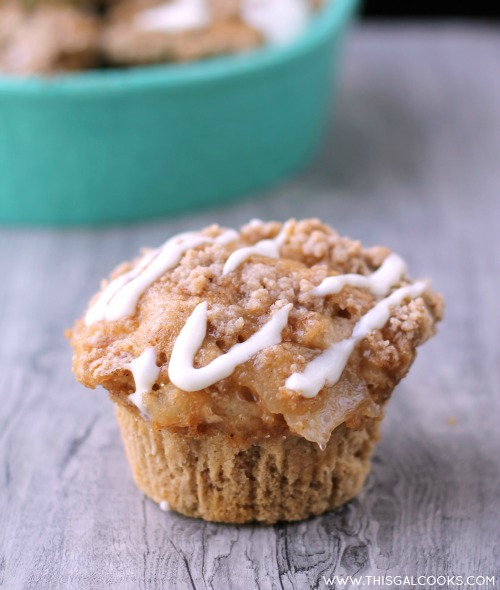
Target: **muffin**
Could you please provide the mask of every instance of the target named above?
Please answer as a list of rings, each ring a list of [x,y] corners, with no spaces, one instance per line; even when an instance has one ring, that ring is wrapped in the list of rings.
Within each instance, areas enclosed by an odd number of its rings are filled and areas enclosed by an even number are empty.
[[[113,65],[136,65],[167,62],[182,62],[206,58],[223,54],[238,53],[248,51],[266,43],[283,43],[292,39],[308,22],[313,5],[309,0],[172,0],[126,0],[118,3],[108,12],[107,21],[102,38],[102,48],[105,59]]]
[[[74,351],[73,370],[78,380],[88,387],[104,386],[114,403],[125,449],[137,486],[161,506],[204,520],[234,523],[298,520],[336,508],[357,494],[367,475],[385,404],[415,358],[416,348],[434,334],[436,322],[441,319],[443,302],[426,281],[410,281],[403,259],[383,247],[363,248],[360,243],[341,236],[317,219],[283,223],[255,220],[237,231],[214,226],[174,236],[158,249],[144,251],[140,257],[118,267],[91,302],[85,316],[67,333]]]
[[[48,75],[107,66],[120,67],[198,60],[224,54],[235,54],[249,51],[267,43],[278,44],[291,41],[305,28],[313,11],[320,6],[321,0],[0,0],[0,74],[26,75],[37,74]]]
[[[100,26],[96,16],[80,6],[47,3],[30,7],[18,1],[11,0],[6,2],[0,2],[0,74],[28,75],[37,74],[47,75],[88,69],[97,65],[99,60]]]

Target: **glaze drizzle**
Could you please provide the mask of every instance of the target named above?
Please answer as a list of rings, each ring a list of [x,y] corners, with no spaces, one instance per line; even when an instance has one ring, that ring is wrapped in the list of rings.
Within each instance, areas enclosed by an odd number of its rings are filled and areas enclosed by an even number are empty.
[[[206,0],[173,0],[155,7],[141,11],[137,16],[135,20],[137,27],[145,31],[154,31],[177,32],[202,28],[208,25],[211,19],[208,7]]]
[[[194,358],[205,338],[207,329],[207,315],[208,307],[206,302],[202,302],[195,309],[187,320],[175,342],[170,361],[168,373],[171,382],[178,388],[189,392],[201,390],[231,375],[235,368],[265,348],[278,344],[282,341],[282,331],[288,322],[288,315],[293,306],[289,303],[276,312],[272,316],[259,330],[244,342],[235,344],[227,352],[216,358],[207,365],[200,368],[193,368]]]
[[[124,366],[133,373],[135,385],[135,392],[129,395],[128,399],[138,408],[142,415],[149,417],[148,413],[145,408],[143,401],[143,394],[150,392],[158,377],[161,369],[156,365],[156,353],[154,347],[147,347],[140,356]]]
[[[427,283],[422,280],[411,285],[399,288],[390,295],[380,301],[363,316],[354,327],[351,337],[342,341],[333,344],[310,362],[302,373],[294,373],[287,379],[285,386],[289,389],[298,393],[307,398],[315,397],[325,385],[331,386],[338,382],[352,352],[355,346],[373,330],[380,329],[385,325],[389,318],[393,307],[399,304],[407,298],[416,298],[426,290]]]
[[[167,271],[175,267],[180,261],[183,254],[189,250],[205,244],[217,244],[224,245],[239,238],[239,234],[234,230],[226,230],[217,237],[212,238],[193,232],[184,233],[173,237],[158,249],[150,252],[144,256],[135,268],[119,276],[109,284],[88,311],[85,317],[86,325],[90,325],[100,320],[111,321],[134,315],[137,303],[144,291]]]
[[[310,6],[308,0],[243,0],[242,9],[242,19],[251,26],[261,33],[264,38],[270,43],[275,44],[284,44],[289,42],[299,35],[306,25],[310,17]]]
[[[252,246],[238,248],[229,256],[223,268],[223,276],[235,270],[252,255],[257,255],[276,259],[280,257],[280,249],[284,243],[290,228],[290,222],[284,224],[282,229],[276,237],[272,239],[268,239],[260,240]]]
[[[351,274],[345,274],[328,277],[322,281],[322,283],[312,290],[312,294],[323,296],[338,293],[347,285],[364,288],[368,288],[372,294],[378,297],[386,295],[389,291],[391,287],[398,283],[407,272],[407,267],[405,262],[401,257],[393,253],[386,258],[378,269],[369,275]]]

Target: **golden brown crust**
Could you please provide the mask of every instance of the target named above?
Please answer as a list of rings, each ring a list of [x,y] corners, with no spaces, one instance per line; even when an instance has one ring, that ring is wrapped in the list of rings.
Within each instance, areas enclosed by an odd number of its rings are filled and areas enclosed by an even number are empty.
[[[100,28],[97,18],[92,14],[77,6],[48,4],[37,6],[31,10],[26,10],[21,3],[11,1],[0,3],[0,72],[19,75],[48,74],[88,69],[97,65],[99,57],[99,40]]]
[[[151,8],[157,8],[167,4],[167,0],[0,0],[0,73],[20,75],[49,75],[104,66],[132,66],[197,60],[225,54],[234,54],[248,51],[263,45],[266,41],[260,32],[244,20],[243,0],[207,0],[209,22],[204,26],[183,31],[149,30],[138,24],[142,13]],[[310,0],[311,10],[316,10],[322,2]]]
[[[362,427],[363,420],[380,415],[380,406],[390,395],[394,386],[406,373],[416,354],[416,347],[431,336],[442,313],[442,299],[428,288],[421,297],[395,307],[390,320],[382,330],[375,330],[356,347],[339,382],[322,390],[316,398],[306,399],[284,387],[286,379],[331,344],[350,336],[354,325],[377,301],[366,289],[346,287],[338,294],[319,298],[310,291],[327,276],[346,272],[368,274],[380,265],[390,251],[383,248],[363,249],[359,243],[343,237],[317,220],[290,222],[287,239],[279,260],[254,256],[230,274],[222,276],[223,264],[232,250],[277,235],[281,227],[280,223],[250,224],[242,229],[239,241],[226,246],[207,245],[188,251],[175,268],[167,272],[146,291],[139,301],[136,316],[113,322],[98,322],[88,327],[81,319],[70,334],[74,354],[74,370],[78,379],[88,387],[103,385],[122,403],[134,389],[134,379],[124,365],[140,355],[147,346],[154,346],[161,371],[154,390],[144,396],[146,407],[155,425],[172,431],[237,434],[244,439],[257,440],[283,433],[293,433],[324,445],[335,427],[344,422],[353,427]],[[200,301],[208,301],[208,333],[195,360],[197,366],[204,366],[238,342],[245,340],[262,326],[272,311],[290,302],[294,304],[281,344],[267,348],[236,368],[232,375],[199,392],[184,393],[169,382],[168,365],[174,342],[188,316]],[[217,236],[221,231],[216,225],[204,230],[206,235]],[[131,264],[120,265],[113,277],[126,271]]]
[[[211,0],[209,3],[212,21],[206,27],[178,32],[141,29],[137,24],[138,17],[144,10],[157,7],[163,3],[156,0],[127,0],[116,5],[108,14],[108,22],[103,34],[101,43],[104,56],[111,63],[117,65],[134,65],[169,62],[184,62],[229,53],[237,53],[250,50],[262,44],[263,40],[259,33],[239,19],[239,2],[235,0]]]
[[[254,521],[271,524],[281,520],[291,521],[303,519],[340,506],[358,493],[370,468],[370,459],[374,445],[378,438],[379,424],[377,420],[367,421],[363,429],[355,430],[340,425],[334,432],[324,452],[303,438],[293,436],[275,437],[255,443],[235,443],[225,435],[219,433],[213,436],[191,437],[173,433],[166,429],[152,429],[150,424],[123,405],[117,404],[116,413],[127,455],[138,487],[156,502],[167,502],[171,508],[185,515],[218,522],[239,523]]]
[[[165,4],[163,0],[126,0],[118,3],[108,12],[108,22],[102,37],[102,47],[105,58],[113,65],[135,65],[170,62],[182,62],[202,59],[224,54],[232,54],[246,52],[264,44],[265,40],[261,33],[245,22],[242,13],[243,0],[207,0],[210,17],[210,22],[207,26],[181,32],[154,30],[147,30],[137,25],[138,18],[144,10]],[[311,0],[311,8],[315,10],[319,7],[318,3]]]

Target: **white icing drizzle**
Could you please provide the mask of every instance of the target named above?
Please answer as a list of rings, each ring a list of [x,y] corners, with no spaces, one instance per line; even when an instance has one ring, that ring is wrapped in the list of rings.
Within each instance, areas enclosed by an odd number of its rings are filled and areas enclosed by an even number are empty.
[[[255,245],[247,247],[243,247],[236,250],[230,255],[225,264],[223,270],[223,276],[233,271],[252,255],[258,255],[271,258],[279,258],[279,245],[273,240],[268,239],[257,242]]]
[[[165,512],[166,512],[170,510],[170,507],[167,501],[161,501],[159,504],[160,509]]]
[[[135,268],[119,276],[115,279],[111,281],[100,295],[96,302],[89,308],[85,317],[86,325],[90,325],[100,320],[106,319],[106,313],[108,305],[111,300],[118,292],[124,286],[139,275],[142,270],[147,267],[157,254],[158,250],[152,250],[143,257]]]
[[[311,10],[308,0],[244,0],[242,7],[242,19],[248,24],[260,32],[269,43],[276,44],[284,44],[289,42],[295,38],[305,27],[309,19]]]
[[[387,297],[381,300],[360,319],[355,326],[350,338],[333,344],[308,364],[302,373],[294,373],[287,380],[285,385],[289,389],[300,393],[303,397],[310,398],[315,397],[325,385],[334,385],[339,379],[356,344],[374,330],[382,328],[390,318],[391,308],[399,304],[406,298],[416,298],[426,290],[427,283],[422,280],[411,285],[400,288]]]
[[[149,417],[143,402],[143,394],[149,392],[159,376],[160,369],[156,364],[156,353],[154,347],[147,347],[140,356],[124,366],[133,373],[135,384],[135,392],[129,395],[128,399],[139,409],[142,415]]]
[[[139,298],[148,287],[166,272],[176,266],[185,252],[204,244],[214,243],[224,245],[237,239],[240,235],[234,230],[226,230],[214,239],[198,233],[188,232],[173,237],[158,249],[150,252],[144,256],[135,268],[119,276],[109,284],[88,311],[85,317],[86,326],[101,320],[111,321],[134,315]]]
[[[404,260],[396,254],[392,253],[385,259],[380,267],[374,272],[367,276],[356,274],[344,274],[325,278],[322,283],[312,290],[312,294],[323,296],[338,293],[347,285],[369,289],[374,296],[384,296],[389,292],[390,288],[400,281],[402,277],[406,274],[407,268]]]
[[[247,225],[250,227],[261,227],[263,224],[264,223],[262,219],[258,218],[252,218]]]
[[[291,224],[287,221],[283,226],[278,235],[272,239],[266,239],[258,241],[252,246],[244,247],[236,249],[228,258],[225,263],[222,274],[223,276],[233,271],[237,268],[252,255],[257,255],[272,258],[280,258],[280,249],[286,239]]]
[[[282,331],[288,322],[288,316],[293,304],[288,304],[279,310],[263,325],[261,329],[244,342],[236,344],[225,353],[215,359],[203,368],[193,368],[194,358],[206,335],[207,325],[207,302],[202,302],[195,309],[184,325],[174,345],[169,365],[169,379],[177,387],[188,392],[201,390],[231,375],[237,365],[244,363],[260,351],[273,345],[279,344],[282,340]]]
[[[137,16],[135,20],[137,27],[145,31],[154,31],[177,32],[202,28],[207,26],[211,20],[209,9],[206,0],[173,0],[158,6],[141,11]]]

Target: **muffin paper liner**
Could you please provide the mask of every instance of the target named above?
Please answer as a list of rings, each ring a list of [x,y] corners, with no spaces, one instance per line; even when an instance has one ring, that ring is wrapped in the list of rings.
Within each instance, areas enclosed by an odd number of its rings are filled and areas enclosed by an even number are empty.
[[[321,451],[316,444],[296,436],[277,436],[254,442],[236,442],[226,434],[213,434],[194,437],[165,429],[155,429],[131,407],[116,403],[116,415],[127,455],[137,486],[151,499],[182,514],[211,521],[231,523],[293,521],[320,514],[341,505],[356,495],[363,485],[370,468],[370,458],[379,434],[379,419],[368,420],[361,429],[355,430],[342,425],[335,429],[325,450]]]

